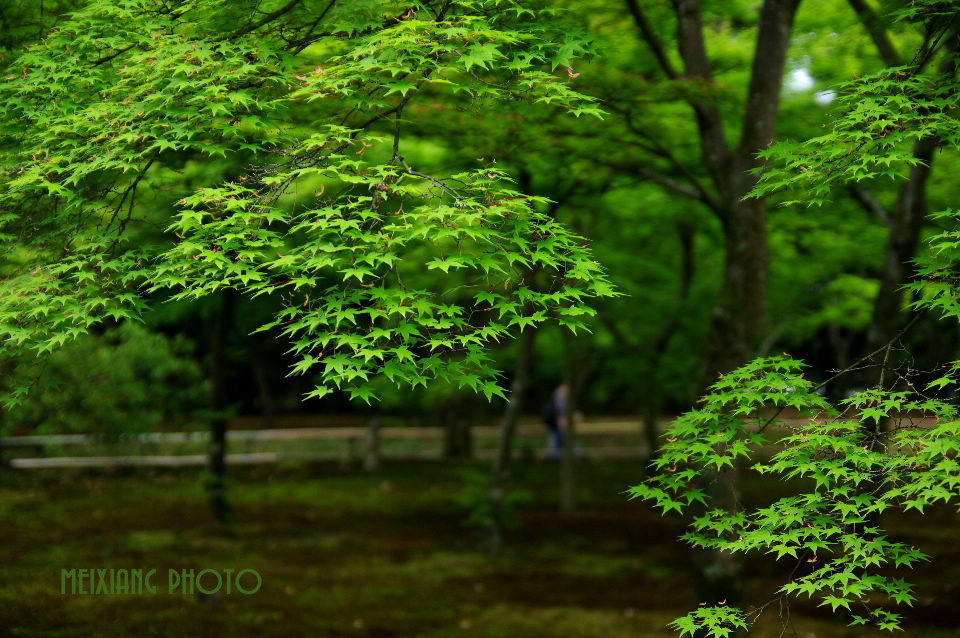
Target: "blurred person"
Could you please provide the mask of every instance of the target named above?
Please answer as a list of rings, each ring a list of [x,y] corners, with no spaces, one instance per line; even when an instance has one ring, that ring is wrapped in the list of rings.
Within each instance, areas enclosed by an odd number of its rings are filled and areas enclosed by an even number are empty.
[[[568,405],[570,386],[565,380],[557,386],[543,409],[543,419],[548,431],[548,448],[547,459],[556,460],[560,458],[564,443],[565,434],[568,424]]]

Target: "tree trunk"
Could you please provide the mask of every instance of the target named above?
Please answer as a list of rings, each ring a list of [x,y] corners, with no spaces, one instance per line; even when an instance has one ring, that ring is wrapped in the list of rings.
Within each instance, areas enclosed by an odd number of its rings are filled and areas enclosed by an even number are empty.
[[[705,375],[701,384],[705,387],[713,383],[718,375],[742,365],[753,356],[761,336],[765,311],[767,276],[769,262],[766,233],[766,211],[763,201],[750,201],[731,203],[725,214],[725,256],[721,294],[711,319]]]
[[[910,167],[907,179],[901,186],[893,209],[888,212],[869,193],[854,187],[854,193],[862,205],[885,221],[889,231],[885,260],[867,337],[867,352],[873,352],[896,338],[903,318],[904,286],[912,280],[914,273],[912,262],[918,250],[922,229],[928,215],[927,187],[939,141],[931,137],[923,137],[913,144],[912,155],[919,163]],[[958,47],[958,33],[953,31],[944,46],[947,54],[937,69],[940,75],[953,75],[956,71],[955,53]],[[882,370],[865,381],[869,385],[874,385],[883,374]]]
[[[889,216],[889,234],[884,267],[878,292],[875,301],[872,319],[868,334],[867,352],[872,351],[889,342],[897,334],[902,316],[904,291],[902,287],[914,277],[911,263],[915,257],[920,241],[920,236],[928,211],[926,189],[938,141],[931,138],[924,138],[914,143],[913,156],[922,163],[910,168],[907,181],[901,187],[893,214]]]
[[[939,140],[927,137],[916,141],[913,146],[913,157],[920,162],[910,167],[907,179],[900,188],[894,209],[890,213],[869,194],[855,185],[853,191],[860,204],[887,224],[889,232],[885,261],[879,289],[875,300],[872,318],[867,337],[866,351],[871,353],[894,339],[899,328],[903,306],[903,287],[914,276],[910,262],[914,259],[919,244],[920,234],[928,212],[926,189]],[[887,66],[899,66],[901,62],[895,47],[889,37],[882,19],[862,0],[849,1],[874,43],[881,58]],[[938,74],[953,75],[956,71],[956,61],[954,57],[958,47],[958,33],[955,28],[945,40],[944,47],[947,54],[938,67]],[[879,377],[875,376],[867,383],[873,383]]]
[[[913,271],[911,264],[919,245],[920,233],[927,214],[926,188],[937,142],[928,137],[915,142],[914,157],[923,163],[911,167],[907,181],[901,187],[893,215],[889,215],[889,234],[883,271],[874,306],[871,324],[868,333],[867,351],[875,350],[893,339],[897,332],[902,315],[904,291],[902,287],[911,279]]]
[[[693,561],[696,568],[696,585],[701,602],[710,605],[724,604],[733,607],[739,606],[743,599],[743,588],[741,578],[741,562],[737,556],[729,552],[705,549],[699,549],[692,552]],[[739,468],[726,466],[719,470],[708,467],[701,472],[701,483],[707,494],[710,509],[721,509],[729,512],[736,511],[739,493]],[[696,517],[704,515],[707,508],[698,508],[695,512]]]
[[[649,472],[650,465],[658,456],[660,441],[659,421],[662,408],[660,390],[656,390],[651,397],[646,398],[644,408],[643,406],[642,423],[644,440],[646,447],[644,461],[644,466]]]
[[[576,355],[572,336],[565,331],[564,336],[567,348],[567,362],[566,381],[568,385],[568,390],[564,414],[565,428],[563,432],[563,446],[560,465],[560,509],[563,514],[570,514],[574,512],[577,506],[575,469],[576,463],[576,401],[581,383],[581,377],[579,368],[581,363]]]
[[[379,416],[372,416],[368,422],[366,442],[364,462],[364,471],[370,473],[374,473],[380,470],[380,434],[381,422]]]
[[[766,0],[761,9],[755,55],[739,147],[728,151],[723,167],[713,164],[712,174],[720,197],[721,208],[718,212],[723,225],[725,240],[725,259],[721,295],[712,317],[703,385],[710,385],[719,375],[742,365],[754,356],[763,331],[769,263],[767,239],[765,200],[745,198],[756,182],[757,176],[751,171],[759,165],[755,154],[772,141],[779,108],[779,97],[792,25],[800,0]],[[707,549],[694,552],[700,602],[710,605],[725,604],[736,605],[743,597],[739,559],[728,552]],[[737,511],[739,470],[735,467],[716,472],[706,469],[701,476],[701,481],[713,507],[732,512]]]
[[[457,394],[445,401],[442,408],[441,419],[445,429],[444,450],[444,457],[450,459],[464,459],[472,457],[472,431],[470,419],[464,408],[463,397]]]
[[[273,427],[275,423],[276,407],[269,381],[262,351],[261,335],[252,335],[247,339],[248,347],[248,354],[255,384],[256,384],[264,427],[269,428]]]
[[[226,343],[227,333],[232,323],[235,303],[235,296],[233,291],[226,290],[219,296],[211,325],[210,345],[210,370],[212,386],[212,406],[214,414],[211,424],[208,458],[208,471],[207,492],[209,505],[214,518],[219,523],[224,524],[231,521],[232,515],[226,492],[226,445],[228,396],[226,374],[227,370],[226,353]]]
[[[724,230],[726,251],[721,292],[711,320],[702,385],[710,385],[718,374],[742,365],[751,357],[762,334],[765,306],[768,260],[765,205],[762,200],[742,200],[755,183],[756,154],[773,140],[779,108],[780,94],[794,19],[800,0],[764,0],[760,9],[756,42],[738,146],[728,143],[724,118],[715,101],[691,95],[688,99],[693,111],[703,163],[709,172],[716,196],[709,193],[693,179],[695,189],[672,189],[677,192],[691,191],[694,198],[710,207],[720,220]],[[676,70],[666,55],[656,56],[667,78],[713,84],[711,65],[705,44],[700,0],[673,0],[677,31],[677,48],[683,63],[683,72]],[[737,600],[740,588],[735,570],[728,563],[732,558],[715,552],[705,552],[699,556],[701,602],[714,605],[721,600]],[[736,471],[721,474],[708,484],[719,490],[717,506],[735,507]],[[655,33],[636,19],[643,13],[638,3],[630,2],[629,6],[641,33],[655,52],[661,46]]]
[[[746,172],[753,166],[744,159],[732,164],[727,188],[736,196],[729,199],[721,215],[725,233],[725,257],[721,295],[714,309],[708,339],[708,348],[700,387],[704,390],[722,374],[741,366],[754,357],[762,336],[765,308],[768,266],[768,250],[766,232],[766,208],[763,200],[742,200],[753,184],[753,178]],[[736,605],[743,597],[743,584],[740,577],[740,559],[731,553],[712,549],[695,549],[693,554],[699,602],[710,606],[721,604]],[[700,487],[707,493],[711,508],[722,509],[731,513],[737,510],[739,482],[739,468],[724,468],[719,471],[707,467],[702,469],[699,479]],[[737,631],[736,636],[745,635]]]
[[[501,419],[498,436],[498,447],[491,473],[490,493],[489,550],[492,555],[498,555],[502,549],[503,535],[503,503],[512,455],[512,449],[517,422],[522,409],[533,357],[536,329],[529,327],[520,334],[518,356],[515,368],[509,401]]]

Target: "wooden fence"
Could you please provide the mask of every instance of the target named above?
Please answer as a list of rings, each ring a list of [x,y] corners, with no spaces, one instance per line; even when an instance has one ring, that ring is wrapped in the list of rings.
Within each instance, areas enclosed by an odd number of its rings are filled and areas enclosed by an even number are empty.
[[[381,459],[406,460],[440,458],[443,453],[442,441],[446,435],[445,429],[437,427],[380,427],[374,426],[308,427],[230,430],[227,434],[229,448],[245,451],[226,454],[227,464],[261,464],[329,460],[363,463],[375,467]],[[143,466],[174,467],[201,466],[206,463],[206,454],[156,454],[136,453],[101,455],[46,455],[50,450],[104,448],[108,451],[131,446],[138,448],[177,445],[205,445],[209,435],[203,431],[190,432],[159,432],[122,436],[108,442],[98,436],[81,434],[20,436],[0,438],[0,447],[10,466],[18,469]],[[625,418],[579,423],[577,431],[580,455],[593,458],[639,458],[646,452],[640,423]],[[548,453],[544,446],[546,434],[543,424],[527,422],[519,424],[517,431],[518,449],[541,458]],[[493,457],[498,429],[494,426],[476,426],[471,429],[474,445],[473,458],[488,459]],[[390,442],[409,442],[416,445],[391,450]],[[277,451],[263,451],[271,444],[284,444],[288,449]],[[306,450],[309,442],[320,442],[322,449]]]

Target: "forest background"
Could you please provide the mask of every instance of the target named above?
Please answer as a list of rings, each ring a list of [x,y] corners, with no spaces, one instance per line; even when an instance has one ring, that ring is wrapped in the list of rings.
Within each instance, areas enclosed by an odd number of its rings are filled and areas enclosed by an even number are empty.
[[[876,383],[863,358],[894,343],[900,369],[912,380],[932,381],[960,349],[958,326],[914,305],[921,295],[915,261],[955,220],[940,215],[957,197],[955,141],[927,134],[901,138],[881,170],[854,170],[807,185],[755,190],[766,151],[776,139],[785,154],[829,130],[850,107],[844,84],[894,67],[954,79],[957,26],[944,4],[823,0],[525,3],[509,1],[395,2],[36,1],[8,1],[1,8],[4,191],[0,197],[0,366],[5,402],[0,421],[6,435],[84,433],[115,439],[141,433],[189,429],[213,433],[206,490],[216,520],[232,519],[225,481],[226,434],[238,416],[270,429],[294,416],[318,425],[378,423],[443,427],[446,457],[471,457],[471,425],[499,424],[500,436],[489,496],[485,474],[456,486],[499,552],[515,424],[522,414],[535,421],[559,382],[571,384],[570,415],[619,415],[637,421],[637,456],[653,458],[665,417],[687,411],[717,378],[757,357],[786,353],[809,364],[809,374],[827,400],[839,400]],[[578,500],[571,453],[564,458],[559,500],[568,513]],[[617,495],[645,475],[639,462],[610,490]],[[707,582],[700,594],[720,600],[730,583]]]

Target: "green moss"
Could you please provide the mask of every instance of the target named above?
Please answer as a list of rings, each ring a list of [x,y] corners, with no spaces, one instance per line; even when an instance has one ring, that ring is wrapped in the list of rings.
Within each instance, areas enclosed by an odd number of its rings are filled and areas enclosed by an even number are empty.
[[[637,468],[628,463],[583,464],[580,475],[586,491],[599,495],[594,504],[571,518],[556,514],[556,466],[534,465],[518,468],[517,486],[530,491],[534,500],[520,507],[518,528],[509,532],[507,550],[495,561],[483,554],[483,532],[463,526],[464,514],[454,497],[464,472],[461,464],[422,463],[392,466],[380,476],[355,475],[329,466],[307,466],[281,471],[264,468],[233,469],[230,487],[238,520],[228,531],[211,524],[198,473],[151,470],[98,475],[84,472],[14,474],[0,490],[0,510],[5,513],[0,535],[0,624],[13,636],[59,637],[100,636],[308,636],[508,638],[602,638],[671,636],[664,625],[687,610],[694,595],[685,549],[674,541],[677,525],[622,497],[622,487],[637,477]],[[262,573],[263,590],[251,597],[225,596],[212,599],[162,594],[137,597],[60,597],[59,569],[67,567],[122,567],[169,569],[250,567]],[[904,637],[945,638],[957,633],[937,625],[950,615],[951,595],[941,577],[925,573],[919,580],[937,584],[923,593]],[[793,612],[800,633],[826,638],[853,636],[844,626],[819,620],[815,609],[801,606]],[[913,525],[912,532],[944,560],[958,556],[947,535]],[[748,565],[753,590],[764,591],[782,575],[762,572]],[[780,625],[774,611],[755,632],[759,638],[779,636]],[[753,498],[763,498],[770,485],[746,485]],[[957,524],[951,513],[935,519],[942,530]]]

